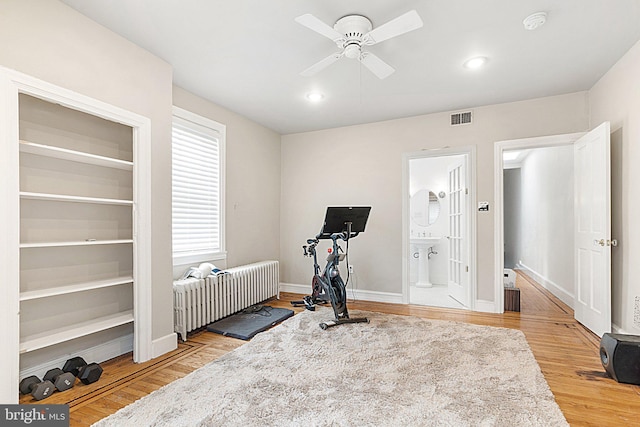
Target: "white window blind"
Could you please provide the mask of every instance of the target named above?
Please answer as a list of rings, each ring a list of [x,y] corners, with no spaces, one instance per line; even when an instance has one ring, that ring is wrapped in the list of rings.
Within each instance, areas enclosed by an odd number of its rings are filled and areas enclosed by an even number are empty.
[[[224,241],[222,208],[223,198],[223,171],[224,126],[212,121],[179,109],[174,109],[172,133],[172,192],[173,252],[174,264],[219,259],[224,253]]]

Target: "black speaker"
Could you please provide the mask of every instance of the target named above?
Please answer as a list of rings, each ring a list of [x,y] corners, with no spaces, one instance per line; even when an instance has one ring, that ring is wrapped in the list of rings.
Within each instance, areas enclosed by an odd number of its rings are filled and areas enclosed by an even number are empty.
[[[621,383],[640,385],[640,336],[633,335],[615,334],[605,333],[601,339],[600,346],[600,356],[602,364],[606,371],[612,378]]]

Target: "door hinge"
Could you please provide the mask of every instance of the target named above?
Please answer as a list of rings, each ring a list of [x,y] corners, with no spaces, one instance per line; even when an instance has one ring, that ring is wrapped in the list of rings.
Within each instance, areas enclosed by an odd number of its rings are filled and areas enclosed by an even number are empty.
[[[465,188],[465,195],[468,195],[469,193],[469,192],[468,188]]]
[[[465,266],[467,267],[465,269],[468,274],[469,271],[469,266]]]

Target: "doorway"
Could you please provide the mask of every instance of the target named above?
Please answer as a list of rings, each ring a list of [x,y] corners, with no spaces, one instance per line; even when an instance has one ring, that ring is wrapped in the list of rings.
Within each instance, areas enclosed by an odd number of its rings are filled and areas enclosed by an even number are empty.
[[[495,231],[496,239],[495,266],[496,270],[495,297],[497,312],[504,312],[503,270],[505,266],[505,214],[503,162],[505,152],[546,147],[567,147],[576,159],[572,160],[575,170],[571,172],[575,195],[565,202],[574,206],[572,231],[557,229],[556,234],[568,234],[560,239],[568,246],[564,251],[573,264],[574,275],[564,291],[567,295],[556,294],[575,310],[575,318],[599,336],[611,329],[610,287],[611,283],[611,246],[615,246],[615,240],[611,239],[610,166],[609,162],[610,144],[609,122],[605,122],[588,133],[562,135],[498,142],[495,146]],[[539,248],[544,240],[537,236],[531,246],[540,251],[550,251],[559,249],[551,244]],[[555,191],[556,182],[547,182],[547,187]],[[536,181],[543,181],[550,177],[540,176]],[[550,205],[543,195],[537,198]],[[542,212],[544,217],[544,206],[536,206]],[[536,228],[536,223],[527,225]],[[563,208],[558,204],[557,209]]]
[[[475,292],[475,249],[474,238],[475,220],[471,208],[475,184],[472,172],[475,150],[466,148],[433,150],[404,155],[403,204],[403,298],[405,303],[451,308],[472,309]]]
[[[505,150],[503,161],[503,229],[505,278],[516,277],[511,270],[521,270],[569,306],[573,308],[574,280],[574,161],[573,145],[561,145],[559,146],[527,149]]]
[[[510,186],[514,182],[505,183],[505,177],[523,179],[521,169],[519,174],[508,168],[521,165],[528,155],[535,150],[559,147],[570,147],[583,133],[514,140],[498,142],[495,147],[495,181],[496,191],[495,195],[496,241],[496,272],[499,272],[495,287],[495,299],[498,312],[504,312],[504,268],[510,268],[512,262],[514,267],[522,267],[519,250],[512,245],[514,237],[522,241],[524,236],[512,234],[517,230],[523,230],[515,224],[518,219],[526,221],[526,219],[520,218],[506,217],[505,212],[512,214],[515,209],[505,199],[505,190],[510,196],[519,198],[518,203],[522,204],[522,185],[519,185],[516,191]],[[546,248],[534,248],[539,251]],[[573,306],[573,300],[568,305]],[[519,245],[524,247],[524,242]],[[511,170],[505,174],[505,170]]]

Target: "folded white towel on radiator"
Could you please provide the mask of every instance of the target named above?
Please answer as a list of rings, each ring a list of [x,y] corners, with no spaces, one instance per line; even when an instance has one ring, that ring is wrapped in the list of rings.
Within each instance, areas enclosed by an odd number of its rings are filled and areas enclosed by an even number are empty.
[[[201,279],[206,277],[212,275],[226,274],[227,272],[218,268],[214,265],[210,263],[203,263],[196,267],[191,267],[186,270],[181,279],[194,278]]]

